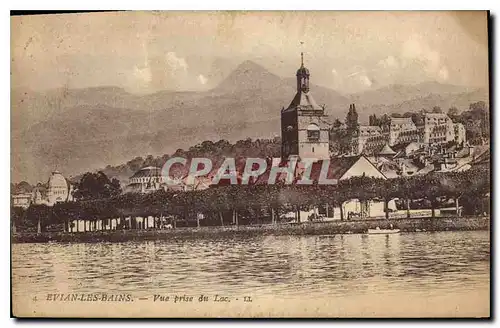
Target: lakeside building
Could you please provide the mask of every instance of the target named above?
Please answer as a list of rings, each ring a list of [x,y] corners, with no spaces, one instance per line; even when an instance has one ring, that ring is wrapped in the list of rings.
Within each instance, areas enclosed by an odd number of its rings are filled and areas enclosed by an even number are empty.
[[[293,99],[288,107],[282,109],[281,113],[282,159],[288,159],[292,156],[303,158],[315,158],[319,160],[329,158],[329,130],[330,126],[325,113],[325,108],[317,104],[310,91],[309,85],[310,71],[304,66],[303,57],[301,53],[301,67],[296,71],[297,91]]]
[[[48,206],[52,206],[57,203],[64,202],[73,201],[73,185],[58,171],[54,171],[48,181],[47,196],[45,200]]]
[[[403,145],[422,145],[426,147],[434,147],[446,144],[453,141],[457,144],[465,145],[466,141],[466,131],[464,125],[460,123],[453,123],[451,119],[447,114],[439,113],[425,113],[422,121],[418,126],[413,122],[412,118],[397,118],[391,117],[388,124],[381,126],[359,125],[358,120],[358,116],[355,105],[351,103],[347,117],[347,128],[350,136],[349,145],[349,155],[357,155],[362,154],[369,155],[373,155],[377,153],[387,144],[392,147]]]
[[[23,192],[12,195],[13,203],[13,207],[19,207],[28,208],[31,204],[38,205],[54,206],[56,203],[73,201],[74,186],[58,171],[53,171],[46,184],[37,184],[31,192]]]
[[[165,182],[163,177],[161,168],[152,166],[148,166],[142,168],[132,175],[129,179],[129,184],[125,188],[125,192],[130,192],[147,193],[156,191],[165,188]]]
[[[471,168],[471,164],[479,156],[486,152],[490,148],[486,147],[478,147],[453,145],[448,147],[429,147],[423,144],[413,142],[405,145],[400,145],[392,147],[396,153],[394,156],[386,147],[378,153],[367,158],[385,175],[389,178],[404,177],[415,175],[424,175],[433,172],[457,172],[467,170]]]
[[[27,193],[23,192],[25,193],[17,193],[12,195],[12,206],[15,207],[20,207],[25,209],[29,207],[32,203],[33,195],[32,193]]]
[[[356,156],[360,154],[371,154],[377,151],[386,144],[386,136],[382,132],[382,128],[378,126],[359,126],[358,131],[356,131],[351,140],[352,145],[351,147],[352,151],[352,155]],[[354,105],[353,107],[354,111],[355,109]]]
[[[448,115],[443,113],[424,113],[423,123],[418,127],[420,132],[420,141],[429,145],[437,145],[447,143],[451,141],[454,141],[458,143],[466,143],[465,127],[460,123],[454,123]]]
[[[357,155],[361,154],[372,155],[377,153],[387,144],[392,147],[401,144],[405,144],[419,141],[419,131],[417,127],[414,123],[411,118],[390,118],[390,122],[386,125],[382,126],[372,125],[359,125],[357,122],[357,114],[355,104],[351,104],[349,110],[348,117],[348,121],[352,120],[356,123],[348,123],[348,131],[351,136],[350,143],[350,155]]]
[[[414,154],[416,152],[425,148],[425,145],[419,142],[411,141],[413,142],[401,143],[400,143],[391,147],[396,153],[397,154],[393,157],[396,158],[407,158]]]
[[[413,121],[411,117],[405,118],[397,118],[391,117],[390,121],[388,133],[388,145],[393,146],[398,144],[415,142],[419,141],[419,132],[416,126]]]
[[[347,180],[353,177],[363,176],[386,180],[387,178],[368,158],[363,155],[358,156],[340,157],[325,160],[321,160],[311,163],[311,166],[296,165],[291,184],[297,184],[302,180],[310,180],[313,185],[320,181],[322,167],[328,164],[324,178],[338,182],[343,180]],[[383,201],[379,200],[362,200],[354,198],[341,203],[331,206],[326,205],[306,211],[300,211],[300,217],[306,221],[308,217],[321,214],[325,216],[325,220],[337,220],[357,217],[361,218],[374,217],[383,217],[385,214],[385,205]],[[257,178],[255,185],[268,185],[271,174],[271,167],[268,167],[264,173]],[[276,184],[287,185],[288,173],[281,172],[276,175]],[[279,166],[284,167],[288,165],[288,160],[282,160]],[[389,208],[394,207],[393,202],[390,202]]]
[[[129,183],[125,188],[125,192],[140,193],[148,193],[160,190],[181,191],[190,191],[207,189],[211,185],[211,181],[216,172],[215,171],[206,176],[195,176],[191,174],[186,170],[181,170],[177,169],[176,173],[180,174],[178,178],[172,178],[170,180],[162,174],[162,168],[152,166],[148,166],[140,169],[129,178]]]

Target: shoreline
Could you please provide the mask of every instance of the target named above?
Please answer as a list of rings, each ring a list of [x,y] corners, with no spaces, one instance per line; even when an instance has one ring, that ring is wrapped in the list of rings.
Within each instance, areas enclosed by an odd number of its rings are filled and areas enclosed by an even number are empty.
[[[363,220],[341,221],[314,222],[237,226],[190,227],[162,230],[112,230],[85,232],[54,232],[32,233],[17,233],[11,235],[11,243],[42,243],[59,242],[64,243],[79,242],[83,243],[116,242],[152,240],[164,240],[180,238],[198,238],[243,235],[247,236],[266,235],[325,235],[366,233],[367,229],[374,229],[378,227],[382,229],[390,229],[391,225],[402,232],[415,232],[490,230],[490,216],[486,217],[446,217],[424,218],[378,219]]]

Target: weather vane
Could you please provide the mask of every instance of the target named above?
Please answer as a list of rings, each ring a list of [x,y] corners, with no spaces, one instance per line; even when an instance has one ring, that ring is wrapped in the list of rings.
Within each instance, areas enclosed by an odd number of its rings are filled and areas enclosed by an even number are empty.
[[[302,41],[300,41],[301,46],[302,50],[301,48],[302,51],[301,52],[301,66],[303,66],[303,48],[304,42]]]

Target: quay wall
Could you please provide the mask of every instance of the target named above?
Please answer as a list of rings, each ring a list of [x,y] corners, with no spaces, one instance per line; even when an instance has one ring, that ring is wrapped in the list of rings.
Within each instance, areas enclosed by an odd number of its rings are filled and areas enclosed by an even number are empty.
[[[182,238],[198,238],[243,235],[247,236],[270,235],[323,235],[346,234],[365,233],[369,229],[389,229],[391,225],[395,229],[399,229],[403,232],[460,231],[473,230],[490,230],[490,217],[437,217],[435,218],[412,218],[363,220],[316,222],[268,224],[262,225],[186,228],[181,228],[161,230],[121,230],[82,232],[54,232],[32,233],[20,233],[12,234],[12,243],[80,242],[117,242],[151,240],[164,240]]]

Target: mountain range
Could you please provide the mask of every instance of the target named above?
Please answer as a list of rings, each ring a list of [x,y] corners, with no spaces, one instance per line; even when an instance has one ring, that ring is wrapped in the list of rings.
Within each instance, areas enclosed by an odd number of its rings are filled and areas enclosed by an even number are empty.
[[[161,155],[207,140],[225,139],[233,142],[240,139],[253,138],[272,138],[280,134],[280,109],[289,105],[296,91],[295,76],[283,78],[272,73],[252,61],[244,61],[213,89],[202,92],[189,92],[163,91],[145,95],[136,95],[116,87],[99,87],[79,89],[62,89],[40,92],[24,89],[11,89],[11,181],[25,180],[34,183],[48,179],[50,172],[55,169],[62,171],[67,177],[113,165],[121,164],[136,156]],[[439,106],[445,111],[452,106],[465,111],[471,102],[488,101],[488,90],[430,82],[416,85],[394,85],[355,94],[345,95],[328,88],[311,84],[311,91],[317,103],[326,105],[326,114],[343,121],[350,103],[356,103],[361,121],[367,121],[368,115],[417,110]]]

